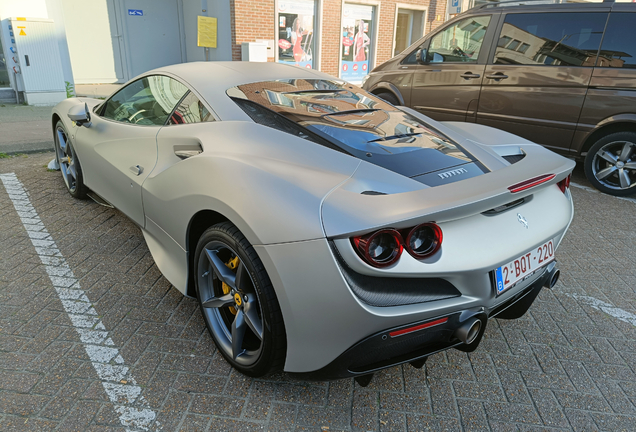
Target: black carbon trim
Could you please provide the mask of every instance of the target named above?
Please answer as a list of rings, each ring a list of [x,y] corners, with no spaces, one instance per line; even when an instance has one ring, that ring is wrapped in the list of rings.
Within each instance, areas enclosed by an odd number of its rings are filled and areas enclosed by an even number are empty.
[[[524,154],[519,154],[515,155],[508,155],[502,156],[503,158],[511,164],[514,164],[518,162],[523,159],[526,155]]]
[[[356,272],[349,267],[341,256],[334,243],[331,239],[329,243],[338,265],[348,284],[359,299],[372,306],[384,307],[414,304],[447,299],[461,296],[461,292],[449,282],[440,278],[412,278],[378,277],[364,275]]]

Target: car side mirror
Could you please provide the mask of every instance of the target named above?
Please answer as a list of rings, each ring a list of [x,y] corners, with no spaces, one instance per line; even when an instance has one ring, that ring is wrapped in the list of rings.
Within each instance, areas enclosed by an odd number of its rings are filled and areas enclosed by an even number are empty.
[[[429,63],[428,58],[427,59],[428,55],[427,49],[419,49],[416,53],[416,59],[417,63],[424,65],[428,64]]]
[[[91,125],[91,116],[90,111],[86,102],[83,106],[79,105],[73,106],[68,112],[68,117],[79,126],[90,127]]]

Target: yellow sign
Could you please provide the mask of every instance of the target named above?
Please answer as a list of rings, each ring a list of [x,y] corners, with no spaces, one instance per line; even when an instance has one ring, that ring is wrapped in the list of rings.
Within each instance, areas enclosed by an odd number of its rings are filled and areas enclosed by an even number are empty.
[[[217,18],[210,17],[198,16],[198,34],[197,43],[199,47],[217,48]]]
[[[24,30],[25,29],[21,29],[19,33],[20,36],[26,36],[26,34]]]

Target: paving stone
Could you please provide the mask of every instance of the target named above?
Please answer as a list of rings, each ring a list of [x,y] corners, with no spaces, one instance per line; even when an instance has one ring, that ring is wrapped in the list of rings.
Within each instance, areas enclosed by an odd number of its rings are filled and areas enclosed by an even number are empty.
[[[60,424],[59,428],[62,430],[72,432],[85,430],[85,425],[90,424],[92,420],[100,409],[101,404],[91,401],[79,401],[74,407],[64,421]]]
[[[330,382],[301,382],[283,372],[255,380],[234,371],[217,350],[202,321],[197,300],[184,297],[158,271],[139,229],[117,211],[68,197],[58,173],[47,172],[43,167],[52,157],[52,153],[0,161],[0,172],[14,171],[29,191],[30,200],[88,297],[143,392],[143,400],[157,415],[157,427],[165,431],[189,430],[234,431],[421,431],[426,430],[471,431],[634,430],[636,411],[636,327],[592,307],[580,298],[593,297],[636,315],[636,244],[634,203],[573,187],[575,219],[557,254],[563,275],[554,290],[543,290],[528,313],[519,320],[490,320],[480,348],[469,354],[454,350],[431,356],[423,369],[416,369],[407,364],[383,370],[363,389],[351,379]],[[0,430],[85,430],[99,432],[126,431],[108,396],[4,189],[0,187],[0,324]],[[588,233],[604,229],[602,242]],[[576,182],[585,183],[581,171],[576,171]]]
[[[58,423],[50,420],[34,418],[28,418],[12,416],[5,416],[0,422],[0,430],[7,432],[44,432],[53,431],[58,425]]]

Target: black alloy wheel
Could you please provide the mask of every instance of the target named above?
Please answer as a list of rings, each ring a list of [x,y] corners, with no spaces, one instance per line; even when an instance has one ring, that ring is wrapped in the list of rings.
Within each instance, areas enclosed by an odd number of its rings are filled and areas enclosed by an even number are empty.
[[[636,194],[636,132],[617,132],[605,136],[596,142],[590,149],[587,154],[584,167],[586,176],[593,186],[605,193],[616,196],[626,196]]]
[[[56,159],[60,168],[64,182],[71,196],[78,199],[86,199],[88,188],[84,185],[82,172],[80,164],[68,134],[62,122],[58,121],[55,127],[55,131],[54,136]]]
[[[272,285],[261,261],[253,248],[239,230],[228,221],[213,226],[204,232],[197,245],[194,264],[197,295],[205,322],[217,347],[226,360],[235,368],[248,376],[257,377],[263,376],[281,369],[284,363],[286,351],[285,331],[281,311]]]

